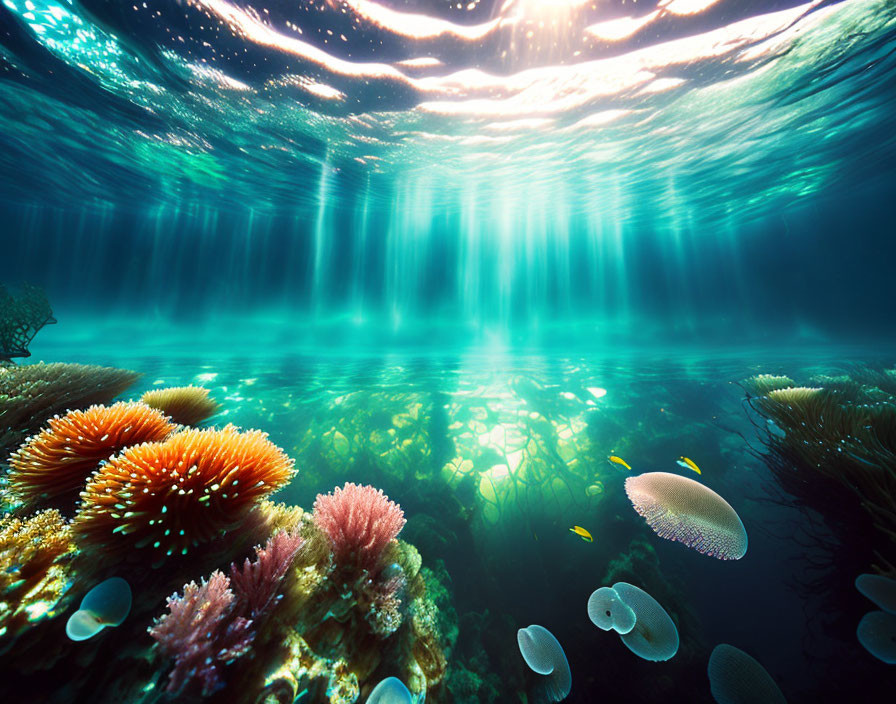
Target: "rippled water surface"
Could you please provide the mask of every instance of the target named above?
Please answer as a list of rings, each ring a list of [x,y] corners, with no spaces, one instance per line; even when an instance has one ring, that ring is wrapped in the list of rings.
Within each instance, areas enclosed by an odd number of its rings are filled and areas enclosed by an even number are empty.
[[[182,199],[199,196],[290,206],[350,187],[366,189],[372,201],[401,201],[410,218],[442,203],[496,220],[576,211],[621,222],[646,214],[681,221],[743,214],[799,198],[893,161],[893,91],[877,90],[894,77],[892,0],[795,1],[667,0],[637,2],[564,0],[475,0],[471,2],[342,0],[289,1],[163,0],[148,2],[6,0],[0,6],[0,105],[6,118],[3,133],[3,191],[32,201],[37,188],[58,201]]]

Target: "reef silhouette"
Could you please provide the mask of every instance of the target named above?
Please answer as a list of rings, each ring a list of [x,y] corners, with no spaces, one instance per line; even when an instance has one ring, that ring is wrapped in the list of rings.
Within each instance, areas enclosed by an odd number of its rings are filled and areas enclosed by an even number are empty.
[[[0,363],[11,363],[14,358],[25,358],[31,356],[28,347],[35,336],[45,325],[57,323],[43,288],[24,283],[18,296],[12,296],[4,286],[0,283]]]

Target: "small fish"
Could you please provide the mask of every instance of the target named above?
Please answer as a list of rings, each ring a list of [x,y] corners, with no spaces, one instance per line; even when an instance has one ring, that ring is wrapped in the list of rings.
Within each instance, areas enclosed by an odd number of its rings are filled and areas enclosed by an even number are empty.
[[[682,456],[677,460],[677,464],[682,467],[687,469],[691,469],[699,475],[702,473],[698,466],[690,459],[686,457]]]
[[[568,529],[572,532],[580,536],[585,541],[590,543],[593,542],[593,538],[589,531],[579,526],[573,526],[575,527]]]
[[[624,466],[626,469],[631,470],[631,466],[621,458],[612,454],[608,459],[611,463],[613,463]]]

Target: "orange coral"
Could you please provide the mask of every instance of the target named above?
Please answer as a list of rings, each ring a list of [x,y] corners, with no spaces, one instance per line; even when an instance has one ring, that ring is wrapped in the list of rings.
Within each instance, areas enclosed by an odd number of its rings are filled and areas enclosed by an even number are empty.
[[[24,443],[10,458],[9,485],[12,495],[29,507],[69,494],[74,497],[100,463],[125,447],[151,441],[162,440],[177,428],[162,413],[144,404],[120,402],[110,406],[95,405],[83,411],[71,411],[63,416],[50,419],[47,427]]]
[[[293,462],[260,431],[239,432],[233,425],[223,429],[189,430],[173,435],[163,442],[145,444],[129,448],[102,466],[90,479],[82,495],[82,504],[73,525],[78,544],[95,546],[108,550],[150,547],[156,552],[157,564],[166,556],[176,553],[186,554],[190,546],[206,542],[237,526],[260,499],[286,484],[293,475]]]
[[[214,399],[210,398],[208,390],[201,387],[191,386],[167,388],[149,391],[143,394],[140,401],[163,412],[176,422],[185,425],[193,426],[205,420],[215,414],[221,406]]]

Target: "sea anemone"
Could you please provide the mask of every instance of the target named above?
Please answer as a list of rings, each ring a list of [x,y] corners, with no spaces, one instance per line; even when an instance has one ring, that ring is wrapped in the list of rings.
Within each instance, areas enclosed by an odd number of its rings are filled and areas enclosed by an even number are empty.
[[[9,483],[11,494],[30,509],[47,501],[77,495],[91,473],[96,470],[100,463],[125,447],[147,442],[162,440],[177,428],[162,413],[141,403],[127,403],[121,402],[108,407],[99,405],[52,418],[41,432],[27,440],[10,458],[11,469]]]
[[[46,421],[55,414],[78,408],[85,408],[93,404],[107,403],[131,386],[141,375],[130,371],[105,367],[61,363],[39,364],[6,367],[0,374],[0,461],[4,458],[8,450],[18,445],[26,435],[37,432]]]
[[[220,406],[215,400],[209,397],[209,391],[205,388],[193,386],[167,388],[148,391],[141,396],[141,401],[152,408],[158,409],[177,423],[188,426],[194,426],[209,418],[217,412]]]
[[[373,570],[383,551],[390,542],[396,538],[406,522],[400,506],[387,498],[383,492],[372,487],[347,483],[341,488],[337,487],[331,494],[317,496],[313,508],[314,523],[328,538],[337,565]]]
[[[635,509],[660,537],[680,542],[705,554],[722,559],[740,559],[746,553],[748,540],[743,524],[735,511],[721,496],[702,484],[689,478],[674,474],[661,472],[653,472],[625,479],[625,490]]]
[[[260,431],[239,432],[233,425],[222,429],[190,430],[172,435],[165,441],[134,446],[109,460],[90,479],[81,495],[82,503],[73,525],[77,542],[114,553],[117,549],[150,547],[154,551],[155,565],[174,553],[186,554],[189,547],[209,541],[238,526],[259,500],[286,484],[293,475],[293,462]]]

